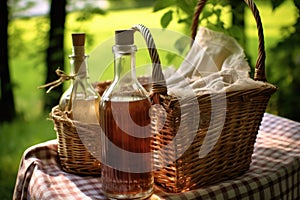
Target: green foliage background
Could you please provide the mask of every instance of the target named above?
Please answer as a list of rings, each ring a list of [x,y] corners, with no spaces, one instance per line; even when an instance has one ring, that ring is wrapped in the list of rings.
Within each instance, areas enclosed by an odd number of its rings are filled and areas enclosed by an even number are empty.
[[[45,74],[45,50],[48,44],[47,39],[47,32],[49,28],[48,17],[34,17],[30,18],[12,20],[9,28],[10,40],[10,63],[17,109],[20,117],[12,123],[0,124],[0,199],[11,199],[20,159],[25,149],[37,143],[56,138],[52,122],[47,120],[47,114],[42,109],[42,91],[36,88],[43,83]],[[279,90],[272,98],[268,108],[269,112],[300,121],[298,114],[300,98],[299,83],[300,58],[299,19],[299,3],[289,0],[273,0],[271,1],[257,1],[264,27],[267,56],[267,69],[269,82],[279,86]],[[80,12],[75,12],[67,15],[66,32],[66,55],[70,53],[71,45],[69,36],[71,32],[79,31],[88,33],[87,51],[96,56],[93,52],[97,45],[112,37],[114,30],[118,29],[127,28],[133,24],[142,23],[151,28],[158,28],[163,27],[189,35],[189,29],[195,0],[156,0],[157,4],[153,7],[122,10],[104,13],[98,10],[94,11],[105,15],[84,15]],[[234,36],[239,40],[240,34],[239,27],[230,27],[230,10],[226,8],[227,0],[222,6],[213,4],[221,1],[212,1],[207,10],[203,13],[202,20],[203,25],[222,31]],[[245,49],[253,67],[255,62],[257,53],[257,45],[256,26],[250,11],[246,8],[246,42]],[[211,18],[212,22],[206,21],[207,17]],[[167,62],[167,54],[163,59]],[[107,49],[108,53],[111,54],[111,49]],[[68,58],[65,65],[68,66]],[[226,9],[220,8],[224,5]]]
[[[300,117],[299,113],[300,107],[300,46],[300,1],[296,0],[292,1],[288,0],[273,0],[269,1],[257,1],[258,8],[263,7],[261,15],[263,25],[265,20],[273,20],[264,27],[265,31],[265,39],[267,55],[266,65],[267,77],[269,81],[279,87],[278,91],[271,99],[267,111],[282,116],[289,118],[293,120],[300,121]],[[230,23],[231,21],[231,14],[237,11],[230,9],[230,1],[225,1],[210,0],[206,4],[204,9],[200,16],[200,24],[214,30],[223,32],[237,39],[244,48],[252,67],[252,75],[254,71],[255,57],[252,37],[253,33],[249,34],[248,30],[246,30],[246,35],[242,34],[244,30],[240,27]],[[166,28],[175,19],[179,23],[184,23],[186,27],[190,27],[193,16],[193,10],[198,0],[158,0],[154,7],[154,11],[166,10],[161,19],[161,27]],[[273,12],[279,10],[282,5],[289,5],[282,14],[282,19],[267,18],[265,14],[265,7],[269,7]],[[280,25],[280,31],[276,34],[269,37],[269,26],[275,26]],[[246,5],[246,20],[253,20],[250,15],[252,15]],[[282,20],[286,21],[292,19],[291,24],[283,25]],[[293,17],[287,17],[288,13],[292,13]],[[248,27],[249,29],[249,22],[246,22]],[[257,46],[257,42],[254,44]]]

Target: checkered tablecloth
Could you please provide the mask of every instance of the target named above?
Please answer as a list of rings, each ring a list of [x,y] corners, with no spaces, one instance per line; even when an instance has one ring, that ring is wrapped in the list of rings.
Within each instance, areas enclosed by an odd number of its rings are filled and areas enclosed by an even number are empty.
[[[242,176],[235,179],[226,181],[207,187],[178,194],[172,194],[166,193],[156,188],[154,194],[150,199],[251,199],[300,199],[300,123],[295,122],[287,119],[269,114],[265,114],[261,126],[257,139],[251,165],[249,171]],[[60,199],[66,200],[67,199],[107,199],[101,192],[101,185],[99,177],[85,176],[79,176],[62,171],[58,163],[57,144],[57,140],[53,140],[33,146],[25,151],[21,161],[16,182],[14,194],[14,199],[18,200],[23,199],[35,199],[39,200]]]

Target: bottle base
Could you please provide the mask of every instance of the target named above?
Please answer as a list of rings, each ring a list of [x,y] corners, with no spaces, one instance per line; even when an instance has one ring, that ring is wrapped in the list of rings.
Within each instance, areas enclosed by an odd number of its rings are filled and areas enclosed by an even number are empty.
[[[126,200],[124,199],[140,200],[144,200],[150,198],[153,193],[153,188],[152,188],[147,191],[140,193],[136,193],[132,194],[128,193],[124,194],[115,194],[103,192],[104,195],[110,199],[121,199]]]

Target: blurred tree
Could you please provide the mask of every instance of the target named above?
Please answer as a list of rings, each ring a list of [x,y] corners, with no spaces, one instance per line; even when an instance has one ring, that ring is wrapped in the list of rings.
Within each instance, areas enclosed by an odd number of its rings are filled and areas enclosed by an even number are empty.
[[[66,10],[66,6],[70,4],[70,9],[74,11],[81,10],[77,16],[76,21],[82,21],[89,20],[95,14],[105,14],[105,11],[92,3],[88,1],[84,2],[76,0],[52,0],[50,8],[50,22],[49,41],[49,45],[47,49],[46,63],[47,63],[46,83],[52,82],[58,79],[57,75],[54,72],[58,67],[62,70],[64,70],[64,60],[65,56],[64,51],[64,43],[65,33],[64,35],[65,27],[65,21],[67,13]],[[64,86],[60,85],[50,92],[52,93],[45,94],[44,99],[44,110],[49,111],[53,107],[58,104],[60,97],[63,92],[63,87]],[[79,7],[75,6],[79,4]]]
[[[50,8],[50,20],[49,41],[49,45],[47,51],[46,62],[47,64],[46,83],[52,82],[58,79],[58,78],[54,72],[58,67],[62,70],[64,70],[64,32],[65,26],[66,10],[67,0],[52,0]],[[44,96],[45,101],[44,108],[47,112],[53,107],[58,104],[61,95],[63,91],[62,84],[52,91]]]
[[[77,11],[76,18],[77,21],[84,21],[89,20],[96,14],[105,14],[105,11],[93,0],[86,1],[72,0],[50,0],[52,1],[43,0],[44,4],[50,3],[50,12],[47,18],[39,18],[41,25],[37,24],[38,27],[35,27],[39,33],[34,40],[38,47],[33,50],[25,46],[22,42],[23,40],[16,39],[14,43],[10,44],[14,47],[10,53],[18,55],[22,52],[18,49],[27,49],[32,55],[39,57],[36,59],[38,64],[44,61],[46,66],[45,81],[47,84],[59,78],[55,73],[55,71],[58,67],[63,70],[64,69],[65,55],[64,56],[65,21],[67,13],[66,10],[73,11]],[[37,2],[33,1],[9,0],[9,6],[13,16],[14,17],[30,18],[34,16],[28,11],[36,6]],[[57,105],[63,89],[62,84],[49,93],[44,95],[44,111],[48,112],[54,105]],[[12,27],[12,31],[13,37],[21,38],[24,31],[17,27]],[[39,31],[40,27],[44,27],[45,23],[49,24],[49,31],[45,29]],[[37,56],[43,54],[45,48],[46,50],[45,54],[46,60],[43,55],[41,56]],[[42,61],[38,59],[44,59]]]
[[[9,21],[8,4],[8,0],[1,0],[0,3],[0,10],[1,8],[0,15],[0,49],[1,53],[0,54],[0,85],[1,89],[0,94],[0,105],[1,109],[0,116],[0,122],[7,121],[12,121],[15,117],[16,114],[15,109],[14,98],[13,94],[12,89],[13,84],[11,83],[8,58],[9,60],[8,51],[8,25]]]

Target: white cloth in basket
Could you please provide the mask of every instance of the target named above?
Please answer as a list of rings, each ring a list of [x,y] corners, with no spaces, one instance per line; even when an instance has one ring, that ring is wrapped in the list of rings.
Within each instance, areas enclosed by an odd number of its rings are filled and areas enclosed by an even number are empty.
[[[258,88],[266,83],[252,80],[249,76],[250,68],[243,49],[234,38],[219,32],[213,31],[207,28],[200,27],[198,31],[194,42],[190,50],[182,63],[177,70],[170,68],[166,70],[167,78],[166,80],[169,94],[174,94],[177,96],[187,96],[194,95],[200,92],[206,92],[231,91],[243,89]],[[188,90],[181,90],[185,88]]]

